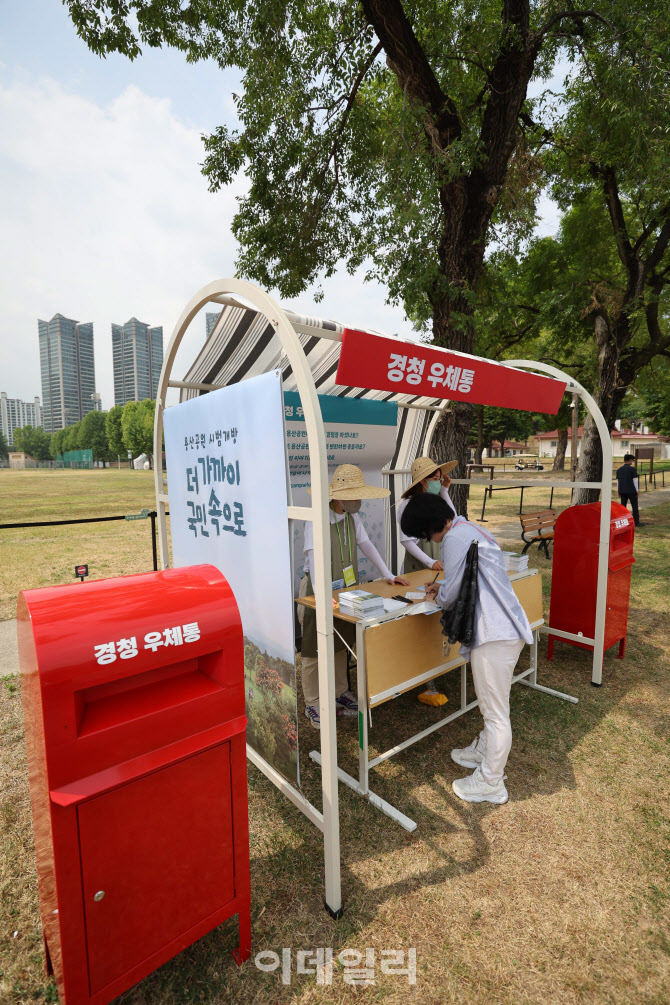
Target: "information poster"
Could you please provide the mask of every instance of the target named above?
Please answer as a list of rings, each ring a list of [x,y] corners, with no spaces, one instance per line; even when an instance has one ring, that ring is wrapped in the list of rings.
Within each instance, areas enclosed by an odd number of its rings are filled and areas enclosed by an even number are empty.
[[[336,466],[344,463],[355,464],[361,468],[367,483],[379,487],[383,485],[382,468],[388,465],[396,448],[397,405],[393,403],[328,395],[318,395],[325,431],[329,481]],[[293,503],[298,506],[311,505],[311,497],[307,492],[310,482],[309,452],[306,429],[299,394],[295,392],[284,392],[284,406],[287,447]],[[370,539],[385,560],[385,513],[389,499],[363,500],[360,515]],[[299,582],[303,574],[304,556],[303,550],[304,524],[296,520],[293,531],[293,547],[295,578],[294,587],[297,596]],[[358,556],[360,580],[365,581],[379,578],[379,573],[359,550]]]
[[[168,408],[164,415],[165,442],[173,564],[178,567],[209,562],[219,568],[232,587],[240,611],[244,634],[244,663],[248,744],[294,784],[298,784],[296,679],[293,622],[293,597],[287,505],[288,500],[281,378],[279,371],[261,375]]]

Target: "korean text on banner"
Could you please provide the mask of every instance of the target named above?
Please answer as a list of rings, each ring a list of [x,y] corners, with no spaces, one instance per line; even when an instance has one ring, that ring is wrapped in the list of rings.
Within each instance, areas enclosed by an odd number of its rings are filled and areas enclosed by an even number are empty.
[[[245,688],[248,744],[296,785],[298,781],[297,736],[297,706],[289,527],[287,512],[288,499],[281,377],[277,371],[257,376],[166,409],[164,422],[173,563],[176,567],[208,562],[218,567],[232,587],[240,611],[244,633]]]
[[[318,395],[326,439],[327,460],[329,480],[337,466],[344,463],[355,464],[361,467],[367,484],[383,487],[382,468],[391,460],[395,447],[398,408],[394,403],[325,395]],[[293,503],[299,506],[311,506],[311,498],[307,492],[310,482],[310,464],[308,438],[300,398],[298,392],[284,392],[284,406],[287,447]],[[381,555],[385,558],[385,514],[388,504],[386,499],[363,500],[360,514],[370,539]],[[304,562],[304,524],[300,521],[293,521],[294,587],[297,595]],[[379,573],[363,554],[358,555],[360,581],[377,578]]]
[[[360,331],[345,329],[336,377],[337,385],[361,387],[415,395],[554,414],[558,411],[567,384],[556,379],[523,371],[481,358],[387,338]]]

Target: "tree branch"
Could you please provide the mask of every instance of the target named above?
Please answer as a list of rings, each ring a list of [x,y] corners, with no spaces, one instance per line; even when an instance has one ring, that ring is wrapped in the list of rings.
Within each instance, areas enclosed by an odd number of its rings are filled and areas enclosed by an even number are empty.
[[[388,65],[396,75],[402,89],[406,91],[411,99],[425,108],[429,113],[428,121],[424,121],[424,126],[432,142],[442,151],[461,135],[461,125],[456,106],[452,99],[444,93],[416,36],[399,0],[360,0],[366,19],[377,35],[386,54]]]
[[[650,272],[658,265],[667,249],[670,238],[670,212],[668,212],[655,245],[645,260],[645,266]]]
[[[637,278],[638,264],[628,233],[614,169],[607,167],[601,167],[595,163],[590,166],[592,174],[599,176],[603,179],[603,189],[619,256],[625,269],[629,285],[633,284]]]
[[[670,205],[665,207],[660,216],[653,216],[649,222],[644,228],[634,245],[633,250],[636,256],[654,229],[659,225],[660,219],[667,220],[670,216]],[[639,216],[642,216],[638,202],[634,202]]]
[[[568,11],[560,12],[552,16],[539,30],[538,35],[543,36],[548,32],[554,24],[561,20],[566,19],[576,20],[586,18],[597,20],[614,31],[614,26],[604,17],[594,10],[580,10],[576,11]]]

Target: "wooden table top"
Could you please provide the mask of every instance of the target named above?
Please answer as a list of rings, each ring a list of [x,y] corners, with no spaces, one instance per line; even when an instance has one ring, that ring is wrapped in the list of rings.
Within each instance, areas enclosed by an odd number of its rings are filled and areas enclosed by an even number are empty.
[[[443,577],[443,572],[437,572],[427,569],[403,574],[402,578],[409,580],[410,586],[403,586],[399,584],[390,585],[387,581],[383,579],[344,588],[332,592],[332,597],[338,603],[340,593],[355,590],[361,590],[378,595],[384,598],[391,598],[397,595],[405,596],[407,592],[415,591],[418,587],[423,586]],[[314,595],[296,598],[296,603],[312,609],[316,607]],[[355,623],[362,619],[346,614],[342,614],[337,605],[334,609],[334,616],[340,620]],[[529,569],[520,573],[508,573],[512,581],[531,575],[537,574],[538,570],[534,569]],[[412,603],[420,603],[424,600],[417,600]]]

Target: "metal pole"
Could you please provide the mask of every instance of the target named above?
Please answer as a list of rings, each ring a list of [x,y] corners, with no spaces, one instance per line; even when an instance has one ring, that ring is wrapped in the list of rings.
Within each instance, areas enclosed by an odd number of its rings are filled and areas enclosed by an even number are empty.
[[[519,514],[522,515],[523,500],[524,486],[521,486],[520,503]]]
[[[570,376],[549,365],[530,360],[504,360],[504,366],[525,367],[542,371],[560,379],[566,380],[567,389],[572,393],[578,394],[593,417],[600,435],[603,461],[601,476],[601,506],[596,603],[596,623],[595,627],[592,672],[592,684],[599,687],[602,682],[602,668],[604,651],[609,549],[609,537],[611,514],[612,482],[612,445],[610,432],[600,410],[592,396]]]
[[[153,566],[154,571],[158,571],[158,559],[156,533],[156,523],[157,511],[151,511],[149,515],[151,523],[151,538],[152,544]]]
[[[571,481],[575,481],[577,468],[578,442],[579,406],[578,405],[579,399],[577,393],[572,393],[572,424],[571,447]]]
[[[551,491],[549,507],[549,509],[551,509],[553,505],[553,500],[554,488],[552,485]]]
[[[484,490],[484,494],[483,501],[482,510],[480,518],[480,522],[486,522],[484,516],[486,504],[487,496],[487,489],[485,485]]]

